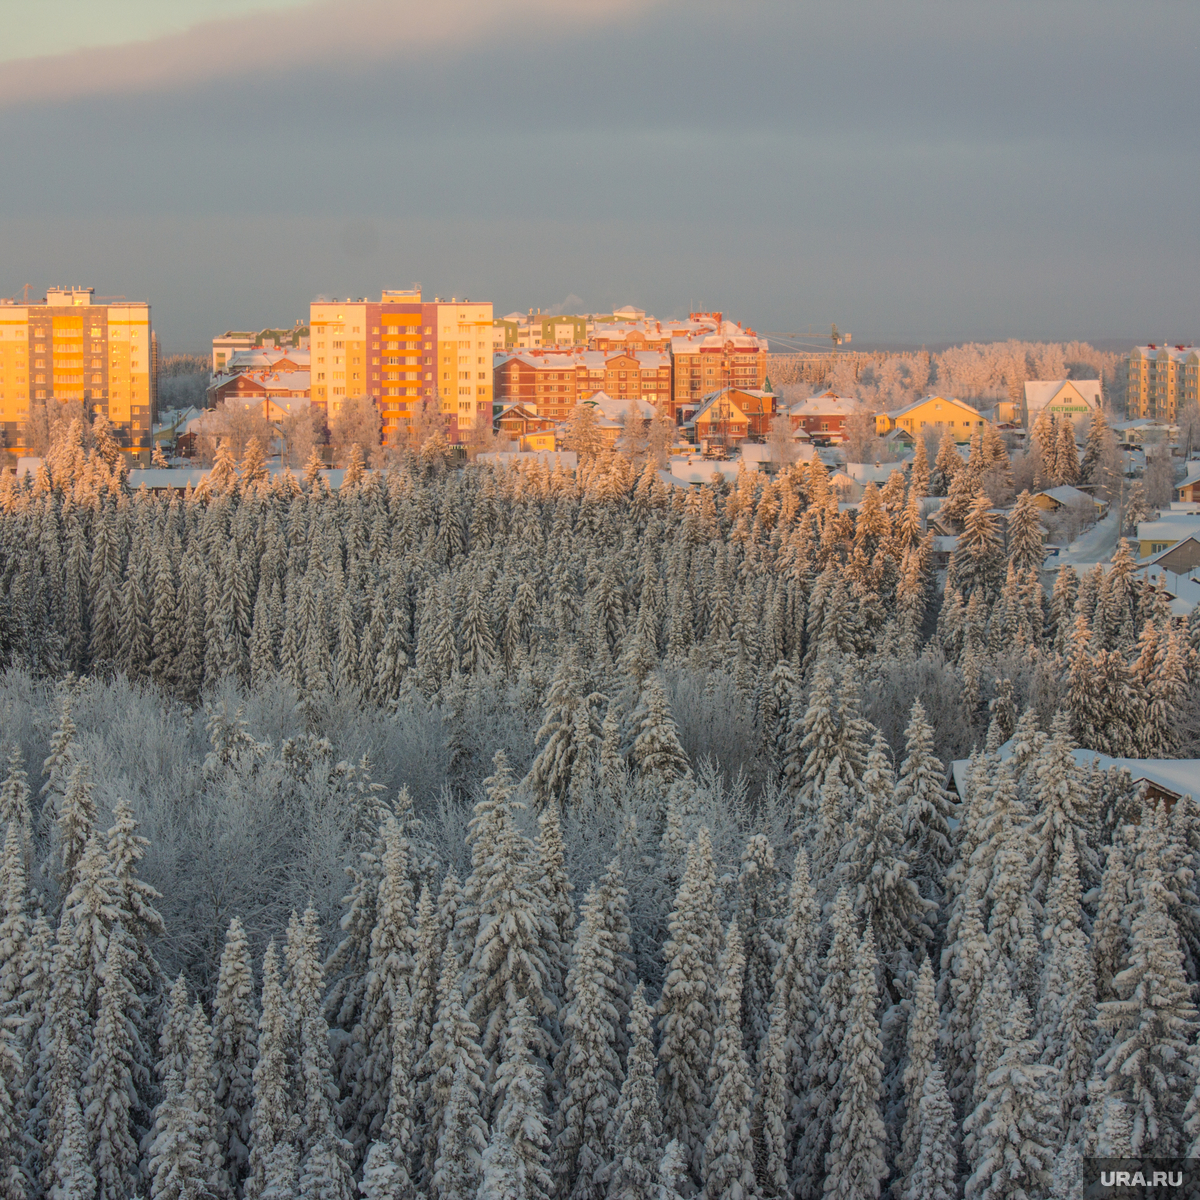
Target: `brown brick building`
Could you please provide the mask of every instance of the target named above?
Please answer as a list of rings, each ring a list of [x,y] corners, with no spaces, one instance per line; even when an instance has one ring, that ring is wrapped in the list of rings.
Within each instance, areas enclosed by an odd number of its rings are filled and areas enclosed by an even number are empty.
[[[562,350],[534,350],[496,354],[494,360],[495,402],[505,406],[520,404],[551,420],[565,419],[576,405],[602,391],[619,400],[637,396],[665,411],[670,401],[671,364],[668,354],[656,351],[605,353],[598,351]]]
[[[678,423],[693,414],[702,398],[714,392],[731,387],[763,392],[766,384],[767,340],[729,321],[723,321],[717,330],[706,334],[691,334],[673,338],[670,345],[673,373],[671,414]],[[681,406],[687,407],[681,414]]]

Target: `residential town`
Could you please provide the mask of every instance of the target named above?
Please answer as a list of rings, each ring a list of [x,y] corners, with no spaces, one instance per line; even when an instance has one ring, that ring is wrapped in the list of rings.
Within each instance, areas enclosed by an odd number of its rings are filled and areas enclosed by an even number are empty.
[[[1131,1150],[1129,1110],[1148,1104],[1178,1147],[1200,1108],[1200,1016],[1187,998],[1200,975],[1199,865],[1200,423],[1192,346],[1009,342],[852,350],[834,325],[827,348],[796,351],[722,312],[493,315],[490,303],[385,290],[379,300],[314,300],[305,323],[218,333],[203,356],[161,353],[148,306],[72,288],[1,306],[0,729],[8,765],[0,789],[0,1177],[15,1200],[238,1198],[512,1200],[831,1196],[857,1171],[856,1198],[980,1195],[999,1178],[1010,1129],[1021,1129],[1028,1197],[1077,1196],[1085,1157]],[[1161,1033],[1168,1006],[1185,1033]]]

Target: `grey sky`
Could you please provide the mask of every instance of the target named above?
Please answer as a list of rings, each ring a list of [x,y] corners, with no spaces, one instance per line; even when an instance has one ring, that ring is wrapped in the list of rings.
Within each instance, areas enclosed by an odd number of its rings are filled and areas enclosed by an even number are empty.
[[[1200,335],[1199,117],[1195,79],[1200,13],[1195,3],[934,3],[552,4],[545,0],[440,0],[435,10],[403,0],[345,0],[220,21],[138,43],[0,65],[0,295],[60,283],[92,283],[99,293],[149,298],[166,349],[200,348],[220,330],[293,321],[317,293],[365,295],[420,280],[427,292],[492,299],[498,311],[551,306],[574,294],[593,310],[631,302],[663,316],[716,306],[764,331],[840,324],[861,340],[942,341],[953,338],[1182,338]],[[221,18],[229,3],[185,5]]]

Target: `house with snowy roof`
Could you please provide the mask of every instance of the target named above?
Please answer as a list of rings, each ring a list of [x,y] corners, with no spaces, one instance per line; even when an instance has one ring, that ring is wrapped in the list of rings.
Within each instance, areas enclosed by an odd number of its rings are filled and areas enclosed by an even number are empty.
[[[277,371],[272,370],[246,371],[230,375],[217,376],[207,390],[208,406],[214,408],[222,404],[233,404],[248,409],[255,408],[269,421],[281,420],[299,409],[308,407],[310,396],[310,372],[306,370]]]
[[[1192,462],[1189,466],[1188,472],[1184,479],[1176,486],[1177,499],[1182,502],[1200,502],[1200,462]]]
[[[876,414],[876,434],[881,437],[898,428],[912,435],[920,435],[927,431],[949,430],[957,441],[968,442],[973,433],[982,429],[986,422],[984,417],[976,408],[957,398],[935,395],[930,395],[897,409]]]
[[[1139,556],[1143,559],[1149,559],[1169,549],[1187,538],[1200,534],[1200,512],[1189,508],[1161,510],[1150,520],[1139,522],[1137,529],[1137,539],[1139,547]]]
[[[1087,492],[1069,485],[1061,485],[1037,492],[1031,498],[1035,505],[1045,511],[1056,511],[1062,507],[1077,508],[1094,507],[1098,513],[1102,513],[1107,507],[1105,503]]]
[[[863,406],[857,397],[841,395],[831,388],[790,405],[786,410],[793,430],[803,430],[812,440],[838,444],[846,439],[848,420],[864,411]]]
[[[1038,381],[1030,380],[1025,382],[1021,412],[1021,421],[1027,431],[1032,429],[1033,425],[1044,412],[1060,418],[1068,417],[1077,424],[1088,418],[1102,406],[1102,388],[1099,380],[1077,380],[1064,379],[1052,381]]]

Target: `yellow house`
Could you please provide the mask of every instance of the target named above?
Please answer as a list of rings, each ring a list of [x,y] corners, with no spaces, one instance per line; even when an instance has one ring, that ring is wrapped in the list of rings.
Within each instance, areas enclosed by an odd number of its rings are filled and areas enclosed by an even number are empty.
[[[903,408],[876,414],[876,433],[881,436],[898,427],[914,436],[929,430],[941,431],[948,428],[957,441],[968,441],[972,433],[984,426],[986,422],[978,410],[958,399],[935,395],[923,398]]]

